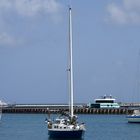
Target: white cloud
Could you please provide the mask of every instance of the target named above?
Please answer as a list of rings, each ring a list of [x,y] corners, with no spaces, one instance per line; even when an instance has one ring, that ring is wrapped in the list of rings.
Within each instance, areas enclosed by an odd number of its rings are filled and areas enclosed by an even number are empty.
[[[16,47],[23,43],[24,41],[18,38],[15,38],[11,35],[5,32],[1,33],[0,34],[0,46],[7,46],[12,47]]]
[[[140,0],[123,0],[123,4],[126,9],[132,10],[136,10],[140,11]]]
[[[13,45],[14,45],[15,41],[15,39],[11,36],[4,32],[5,33],[1,33],[0,36],[0,44],[3,45],[10,45],[8,44]]]
[[[14,28],[17,30],[16,28],[17,28],[15,25],[13,28],[12,24],[13,26],[16,19],[17,19],[17,23],[15,23],[16,24],[18,24],[19,26],[18,25],[19,30],[22,30],[23,24],[19,24],[21,23],[31,21],[34,21],[29,24],[33,24],[35,23],[34,20],[39,19],[41,18],[37,18],[41,16],[44,18],[44,17],[52,20],[51,21],[56,23],[57,21],[58,23],[61,18],[61,9],[63,8],[61,4],[56,0],[0,0],[0,45],[7,46],[15,46],[19,45],[24,42],[22,38],[21,40],[20,37],[23,38],[25,38],[20,36],[23,36],[19,34],[19,35],[13,32]],[[21,22],[20,21],[21,18],[18,18],[19,17],[23,17]],[[32,20],[27,20],[30,19]],[[17,39],[18,38],[20,39]]]
[[[61,8],[61,4],[59,3],[55,0],[0,0],[0,11],[5,12],[5,11],[8,12],[13,11],[22,16],[34,16],[42,14],[58,14]]]
[[[140,0],[122,0],[122,3],[120,4],[115,3],[115,2],[108,5],[107,8],[108,14],[108,18],[107,16],[108,21],[110,21],[120,24],[139,24],[140,22]]]

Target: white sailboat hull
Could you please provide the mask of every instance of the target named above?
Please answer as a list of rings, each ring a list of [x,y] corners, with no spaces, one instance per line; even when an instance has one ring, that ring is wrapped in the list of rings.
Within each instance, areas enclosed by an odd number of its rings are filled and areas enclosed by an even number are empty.
[[[129,123],[140,123],[140,116],[133,116],[129,115],[131,116],[127,116],[127,119]]]

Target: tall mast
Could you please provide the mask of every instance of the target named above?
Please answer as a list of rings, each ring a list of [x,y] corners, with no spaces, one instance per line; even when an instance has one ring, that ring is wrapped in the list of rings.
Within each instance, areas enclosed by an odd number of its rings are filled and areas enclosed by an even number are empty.
[[[0,100],[0,120],[1,122],[2,112],[2,102]]]
[[[72,51],[72,19],[71,12],[71,8],[69,8],[69,74],[70,74],[69,78],[70,82],[69,80],[70,88],[70,92],[69,90],[70,94],[70,114],[72,119],[73,115],[73,66]]]

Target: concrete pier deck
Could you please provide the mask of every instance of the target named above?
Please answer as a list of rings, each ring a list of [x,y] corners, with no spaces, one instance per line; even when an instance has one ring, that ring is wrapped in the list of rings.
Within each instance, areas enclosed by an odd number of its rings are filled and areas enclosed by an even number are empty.
[[[4,113],[40,113],[49,114],[47,113],[55,114],[64,112],[69,110],[68,105],[16,105],[12,106],[8,106],[3,108],[2,111]],[[78,105],[79,106],[74,106],[74,113],[77,114],[131,114],[133,111],[134,110],[130,107],[111,108],[88,108],[81,105],[80,106]]]

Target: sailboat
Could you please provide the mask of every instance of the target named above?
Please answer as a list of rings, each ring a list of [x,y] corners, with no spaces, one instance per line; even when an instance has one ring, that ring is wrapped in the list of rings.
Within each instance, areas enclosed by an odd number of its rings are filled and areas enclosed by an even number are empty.
[[[78,119],[76,115],[74,115],[73,102],[73,67],[72,60],[73,62],[72,55],[72,18],[71,13],[72,9],[70,7],[69,9],[69,65],[68,69],[69,77],[69,83],[70,89],[69,87],[70,97],[70,107],[69,112],[68,114],[64,113],[62,114],[57,118],[53,121],[50,119],[47,120],[48,132],[49,137],[52,138],[82,138],[84,134],[85,130],[85,124],[83,123],[78,123]]]
[[[132,111],[134,112],[130,115],[127,115],[127,119],[129,123],[140,123],[140,109],[136,109]]]

